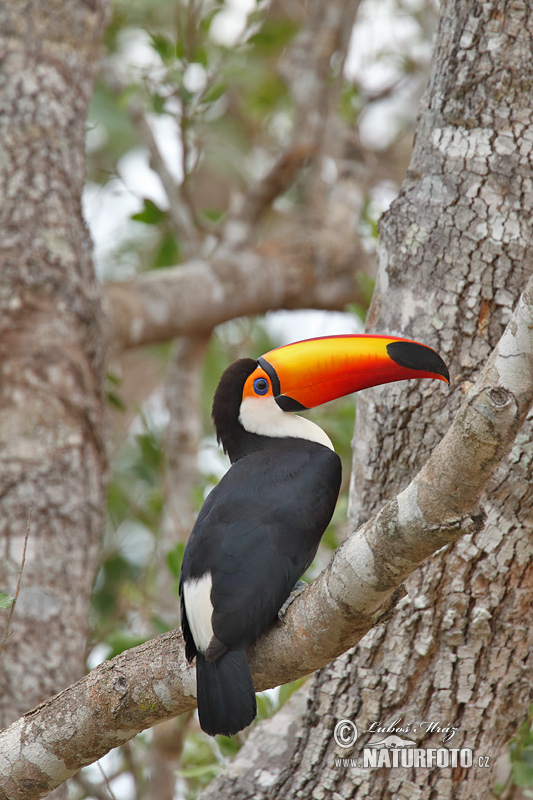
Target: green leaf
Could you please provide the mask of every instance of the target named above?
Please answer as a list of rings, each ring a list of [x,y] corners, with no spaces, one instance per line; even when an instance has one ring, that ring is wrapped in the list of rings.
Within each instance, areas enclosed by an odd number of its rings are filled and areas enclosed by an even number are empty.
[[[140,450],[142,461],[142,466],[148,466],[155,471],[158,472],[162,466],[163,458],[162,443],[149,433],[143,433],[137,435],[135,438]]]
[[[516,735],[510,742],[510,757],[512,764],[512,778],[515,785],[523,788],[533,786],[533,703],[529,708],[528,714],[522,723]]]
[[[13,602],[14,598],[6,593],[0,593],[0,609],[6,609],[10,608]]]
[[[347,83],[342,88],[340,95],[340,105],[339,110],[340,114],[345,121],[351,125],[355,125],[363,106],[363,101],[358,86]]]
[[[274,702],[268,693],[264,692],[256,694],[258,717],[260,719],[270,718],[274,714],[276,707]]]
[[[207,51],[204,47],[200,45],[195,48],[192,61],[202,64],[202,66],[207,67],[209,62]]]
[[[217,209],[212,209],[206,208],[201,210],[201,214],[210,222],[216,224],[220,223],[225,217],[225,212],[221,211]]]
[[[147,198],[143,199],[144,206],[143,210],[131,216],[131,219],[137,221],[152,225],[156,225],[164,221],[167,217],[167,212],[161,209],[151,200]]]
[[[287,96],[287,90],[285,85],[279,77],[273,73],[268,72],[259,74],[254,83],[250,83],[246,96],[246,105],[248,112],[256,118],[262,118],[267,114],[271,113],[278,107],[280,103]]]
[[[106,390],[106,398],[109,405],[116,410],[124,412],[126,409],[126,405],[115,389],[121,385],[121,378],[113,372],[108,371],[106,374],[106,381],[107,385]]]
[[[254,55],[264,56],[274,56],[286,47],[286,46],[298,30],[298,25],[290,19],[280,17],[267,20],[262,27],[257,33],[250,37],[249,42],[254,48]]]
[[[153,49],[158,53],[164,63],[170,63],[174,60],[176,52],[176,44],[167,36],[163,34],[152,34],[150,38]]]
[[[109,405],[116,410],[123,412],[125,412],[127,407],[119,395],[114,392],[108,391],[106,394],[106,398]]]
[[[176,237],[171,233],[167,233],[162,238],[156,250],[153,261],[153,268],[157,269],[176,265],[180,259],[180,249]]]
[[[223,766],[216,763],[202,765],[191,767],[184,769],[175,771],[175,774],[180,777],[186,779],[197,778],[214,777],[223,770]]]
[[[513,782],[518,786],[523,788],[526,787],[533,786],[533,747],[528,747],[523,750],[521,755],[522,759],[513,763]]]
[[[362,322],[365,323],[366,321],[367,312],[368,308],[358,303],[355,302],[348,305],[347,310],[352,313]]]
[[[160,485],[158,485],[147,495],[146,508],[150,515],[158,520],[162,513],[164,506],[164,494]]]
[[[181,39],[177,39],[175,47],[175,53],[177,60],[181,60],[185,58],[186,52],[185,43]]]
[[[217,743],[221,754],[224,758],[229,759],[233,758],[240,749],[241,747],[241,742],[238,735],[230,737],[219,735],[217,738]]]
[[[177,581],[180,577],[182,561],[185,548],[185,543],[180,542],[175,545],[175,547],[166,554],[167,565],[171,573]]]
[[[130,508],[130,501],[123,489],[116,480],[111,480],[108,491],[108,512],[113,523],[117,527],[128,515]]]
[[[106,373],[106,380],[115,386],[119,386],[121,384],[122,380],[120,376],[114,372],[109,370]]]
[[[358,283],[367,305],[370,305],[371,300],[374,292],[375,286],[375,279],[371,276],[361,271],[358,275]]]
[[[165,104],[166,100],[161,94],[154,93],[151,98],[153,111],[157,114],[163,114],[165,110]]]
[[[89,126],[99,123],[103,128],[106,134],[97,162],[101,168],[104,163],[109,171],[115,170],[115,162],[139,143],[138,134],[134,127],[127,110],[127,104],[130,97],[137,91],[135,87],[126,87],[118,99],[109,88],[100,82],[96,86],[91,99],[88,115],[88,122]],[[92,177],[99,182],[102,182],[102,176],[96,169]]]
[[[290,683],[282,685],[279,692],[279,707],[283,706],[288,700],[292,694],[296,691],[302,686],[306,679],[307,678],[300,678]]]
[[[178,87],[178,93],[180,98],[185,105],[188,105],[194,97],[194,94],[188,90],[183,86]]]
[[[199,28],[199,32],[205,37],[209,34],[209,30],[212,22],[217,13],[219,12],[223,4],[222,2],[217,2],[214,7],[208,10],[204,15],[200,21]]]
[[[202,101],[207,104],[212,103],[219,99],[227,90],[227,85],[224,83],[217,83],[208,89],[202,97]]]

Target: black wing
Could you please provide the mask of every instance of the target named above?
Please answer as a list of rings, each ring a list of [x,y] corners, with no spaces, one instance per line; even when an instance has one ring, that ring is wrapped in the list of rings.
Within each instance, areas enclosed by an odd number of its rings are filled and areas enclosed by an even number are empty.
[[[237,461],[207,498],[189,540],[183,560],[182,580],[201,576],[210,570],[212,577],[211,600],[214,608],[212,620],[214,636],[228,648],[241,648],[250,646],[273,620],[296,582],[312,561],[321,537],[331,518],[337,499],[341,477],[340,459],[333,451],[321,445],[303,440],[292,440],[279,443],[273,450],[255,452]]]

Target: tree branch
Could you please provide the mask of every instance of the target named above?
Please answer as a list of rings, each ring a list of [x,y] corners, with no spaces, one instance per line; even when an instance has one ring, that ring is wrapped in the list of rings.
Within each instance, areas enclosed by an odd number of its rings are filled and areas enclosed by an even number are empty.
[[[216,244],[205,242],[195,223],[192,205],[186,203],[186,181],[179,187],[168,171],[140,101],[134,98],[128,104],[129,111],[150,153],[152,166],[160,177],[169,201],[169,211],[173,226],[188,247],[189,261],[178,267],[142,275],[130,282],[108,284],[105,291],[110,347],[117,349],[158,342],[184,335],[205,335],[216,325],[235,317],[284,308],[315,308],[341,311],[348,302],[365,303],[356,271],[373,273],[373,259],[363,250],[354,225],[343,226],[336,232],[336,241],[323,222],[329,211],[314,191],[315,217],[322,217],[322,230],[303,225],[296,242],[270,241],[256,249],[254,226],[271,203],[292,184],[305,161],[322,148],[329,115],[323,111],[335,105],[341,81],[331,82],[332,58],[336,53],[343,64],[360,0],[341,0],[325,5],[319,0],[312,0],[308,7],[304,25],[284,58],[281,68],[294,98],[296,117],[290,142],[267,174],[248,188],[234,203]],[[107,79],[118,90],[122,88],[112,73]],[[203,254],[210,248],[214,249],[208,260]],[[323,264],[329,264],[326,275]]]
[[[146,114],[140,101],[134,96],[127,105],[132,120],[136,126],[142,139],[150,154],[150,164],[161,180],[169,205],[169,214],[174,230],[181,238],[184,244],[192,251],[197,252],[200,242],[194,217],[185,199],[183,191],[168,169]],[[186,174],[182,180],[186,181]]]
[[[517,432],[533,403],[533,277],[484,371],[454,419],[450,429],[411,484],[337,549],[328,568],[290,607],[283,623],[276,623],[248,653],[257,691],[309,674],[351,647],[391,609],[398,597],[397,587],[427,556],[466,533],[480,529],[484,517],[477,504],[484,488],[497,463],[509,452]],[[195,707],[195,669],[185,661],[181,632],[173,631],[128,651],[94,669],[90,674],[30,712],[0,733],[0,800],[30,800],[42,797],[81,768],[146,728]]]
[[[31,521],[33,509],[33,502],[31,502],[27,526],[24,540],[21,561],[15,592],[10,609],[3,636],[0,641],[0,656],[5,645],[7,639],[11,632],[11,625],[16,605],[20,590],[22,574],[23,573],[26,556],[27,545],[31,526]]]
[[[221,244],[210,260],[200,258],[179,266],[147,273],[127,282],[108,283],[105,287],[104,307],[107,313],[110,344],[116,350],[163,341],[183,335],[195,336],[208,334],[216,325],[239,316],[267,313],[270,309],[313,308],[341,310],[350,302],[364,303],[364,291],[358,274],[372,272],[372,259],[355,240],[348,245],[307,232],[300,240],[271,242],[256,249]],[[323,269],[324,262],[328,264],[328,271]]]
[[[340,83],[331,81],[332,59],[336,52],[340,53],[340,61],[344,63],[355,18],[360,4],[360,0],[342,0],[338,2],[325,4],[320,0],[308,4],[305,23],[281,64],[281,72],[291,90],[296,109],[296,117],[290,142],[268,173],[245,192],[239,204],[237,218],[251,228],[274,200],[289,188],[300,169],[308,159],[314,158],[319,150],[330,118],[324,110],[335,103],[339,95]]]

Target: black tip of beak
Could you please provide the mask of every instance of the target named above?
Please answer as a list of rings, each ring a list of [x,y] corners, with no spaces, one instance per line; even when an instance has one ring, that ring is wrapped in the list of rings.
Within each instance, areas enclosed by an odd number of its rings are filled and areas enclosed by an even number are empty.
[[[420,344],[400,341],[388,344],[386,348],[388,354],[391,359],[400,366],[405,368],[424,372],[428,372],[443,376],[449,384],[449,372],[443,360],[435,351],[428,347]]]

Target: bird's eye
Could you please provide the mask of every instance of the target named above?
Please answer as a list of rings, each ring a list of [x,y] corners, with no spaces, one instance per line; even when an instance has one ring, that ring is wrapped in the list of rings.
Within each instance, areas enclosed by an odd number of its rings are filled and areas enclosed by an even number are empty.
[[[268,392],[269,386],[268,382],[263,378],[256,378],[253,383],[254,391],[257,395],[264,395]]]

